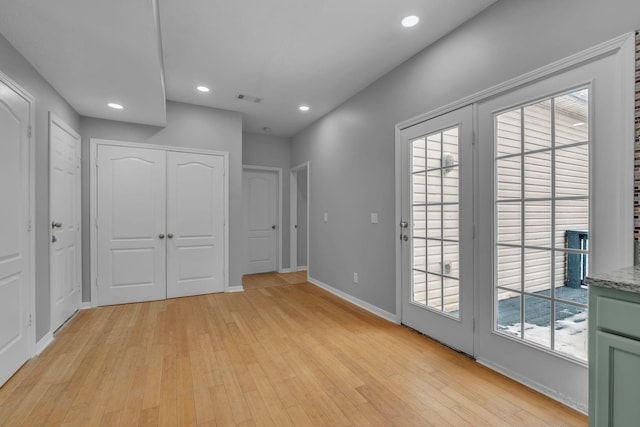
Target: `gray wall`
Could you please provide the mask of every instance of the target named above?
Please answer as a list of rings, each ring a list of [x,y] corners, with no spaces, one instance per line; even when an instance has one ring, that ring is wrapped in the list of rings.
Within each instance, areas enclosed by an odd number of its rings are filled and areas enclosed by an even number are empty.
[[[79,116],[75,111],[48,83],[4,37],[0,34],[0,71],[6,75],[18,84],[35,98],[35,121],[34,125],[35,151],[35,234],[36,245],[35,256],[36,280],[36,311],[35,315],[36,329],[36,340],[40,340],[50,329],[51,305],[50,296],[49,253],[49,135],[48,127],[49,121],[49,111],[53,112],[72,128],[79,132]]]
[[[307,217],[308,201],[307,188],[308,168],[305,167],[298,170],[297,175],[297,231],[298,235],[297,246],[297,267],[308,266],[307,251]]]
[[[83,181],[82,186],[83,202],[82,206],[83,234],[83,301],[89,301],[91,297],[90,272],[89,208],[90,204],[89,193],[90,188],[89,175],[90,168],[89,143],[91,138],[107,139],[170,146],[223,151],[229,152],[229,234],[230,238],[229,247],[229,286],[240,286],[242,275],[242,249],[239,238],[242,234],[242,115],[238,113],[174,102],[167,102],[167,126],[163,128],[90,118],[82,117],[80,123],[81,134],[83,139]]]
[[[380,79],[294,137],[292,149],[292,165],[309,160],[312,164],[310,180],[310,204],[314,210],[310,212],[310,276],[391,313],[396,311],[395,290],[395,173],[394,128],[395,124],[485,89],[640,27],[640,3],[636,0],[537,0],[502,0]],[[369,224],[370,212],[379,212],[379,225]],[[352,284],[352,272],[360,272],[360,285]],[[322,223],[322,212],[329,213],[329,222]]]
[[[282,220],[282,247],[280,253],[283,268],[290,268],[290,167],[291,139],[261,134],[249,133],[243,133],[242,160],[243,165],[264,166],[282,168],[282,194],[281,198]]]

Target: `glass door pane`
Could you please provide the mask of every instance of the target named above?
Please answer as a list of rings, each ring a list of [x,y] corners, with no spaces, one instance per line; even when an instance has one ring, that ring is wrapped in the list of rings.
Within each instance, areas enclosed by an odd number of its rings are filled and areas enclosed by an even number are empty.
[[[586,362],[587,321],[586,316],[588,292],[583,280],[588,271],[589,235],[589,88],[583,88],[495,114],[495,160],[496,180],[495,203],[495,226],[496,232],[495,255],[496,269],[495,288],[496,332],[517,337],[525,342]]]
[[[438,131],[418,138],[411,141],[411,170],[412,230],[412,262],[413,278],[411,298],[413,302],[455,317],[459,317],[460,288],[459,275],[459,164],[458,159],[459,125],[448,129]]]

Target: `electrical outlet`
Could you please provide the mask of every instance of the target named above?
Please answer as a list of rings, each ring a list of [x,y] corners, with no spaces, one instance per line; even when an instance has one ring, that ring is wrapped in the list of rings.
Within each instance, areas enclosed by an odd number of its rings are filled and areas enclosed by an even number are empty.
[[[355,272],[353,274],[353,281],[356,285],[357,284],[359,283],[359,279],[358,274],[359,273]]]

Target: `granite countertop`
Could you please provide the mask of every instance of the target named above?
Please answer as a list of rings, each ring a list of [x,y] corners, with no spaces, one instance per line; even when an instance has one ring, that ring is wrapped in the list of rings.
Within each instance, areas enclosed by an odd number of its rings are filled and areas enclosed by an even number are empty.
[[[594,274],[586,277],[585,282],[589,285],[635,293],[640,293],[640,266],[635,266],[616,270],[605,273]]]

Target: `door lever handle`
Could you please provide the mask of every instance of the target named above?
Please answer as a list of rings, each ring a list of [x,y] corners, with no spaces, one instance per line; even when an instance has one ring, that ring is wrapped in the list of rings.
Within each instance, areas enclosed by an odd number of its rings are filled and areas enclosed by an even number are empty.
[[[53,221],[51,225],[53,229],[54,228],[60,228],[62,227],[62,223],[61,222],[57,222]]]

